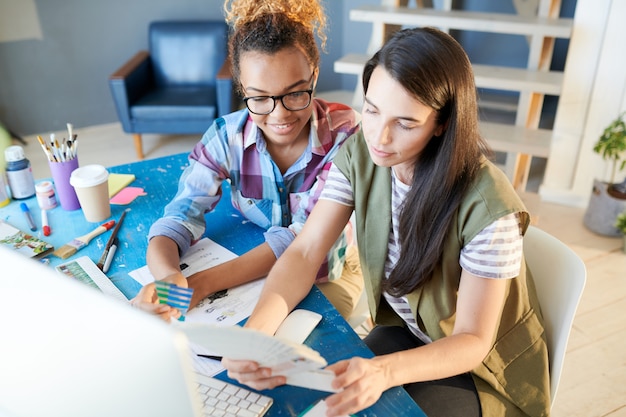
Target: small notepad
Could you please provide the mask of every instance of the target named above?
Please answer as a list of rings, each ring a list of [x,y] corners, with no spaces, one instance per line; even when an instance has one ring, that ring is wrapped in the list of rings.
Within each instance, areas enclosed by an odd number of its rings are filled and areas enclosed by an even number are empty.
[[[123,189],[110,199],[111,204],[121,205],[125,205],[129,204],[133,201],[139,196],[143,196],[146,195],[144,189],[140,187],[136,187],[128,186]]]
[[[115,195],[136,179],[135,174],[126,174],[110,173],[108,179],[108,183],[109,199]]]

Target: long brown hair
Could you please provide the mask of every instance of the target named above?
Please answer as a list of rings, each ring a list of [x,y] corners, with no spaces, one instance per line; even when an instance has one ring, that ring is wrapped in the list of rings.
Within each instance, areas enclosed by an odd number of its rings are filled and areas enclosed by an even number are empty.
[[[363,86],[366,93],[374,69],[380,66],[396,81],[417,100],[437,111],[437,123],[445,128],[442,135],[431,139],[417,159],[413,169],[412,184],[401,213],[399,222],[401,252],[398,262],[383,285],[391,295],[400,296],[411,292],[429,279],[442,256],[446,237],[450,229],[456,210],[476,176],[481,164],[481,155],[491,153],[479,132],[476,90],[470,62],[462,47],[448,34],[432,28],[415,28],[398,31],[366,64],[363,75]]]

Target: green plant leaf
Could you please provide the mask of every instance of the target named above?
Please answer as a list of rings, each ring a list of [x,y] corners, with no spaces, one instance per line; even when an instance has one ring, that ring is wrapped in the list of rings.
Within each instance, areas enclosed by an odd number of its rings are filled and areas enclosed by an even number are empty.
[[[598,153],[603,159],[612,163],[611,183],[615,183],[615,175],[617,170],[623,170],[626,166],[626,124],[623,118],[626,112],[621,114],[606,127],[593,148],[594,152]]]

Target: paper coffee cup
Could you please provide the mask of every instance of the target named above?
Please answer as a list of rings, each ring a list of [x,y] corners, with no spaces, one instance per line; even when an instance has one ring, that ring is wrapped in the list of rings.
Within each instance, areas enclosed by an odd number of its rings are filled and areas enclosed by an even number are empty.
[[[89,222],[100,222],[108,218],[111,214],[108,190],[108,172],[104,166],[95,165],[89,165],[75,169],[71,174],[70,181],[75,190],[86,220]]]

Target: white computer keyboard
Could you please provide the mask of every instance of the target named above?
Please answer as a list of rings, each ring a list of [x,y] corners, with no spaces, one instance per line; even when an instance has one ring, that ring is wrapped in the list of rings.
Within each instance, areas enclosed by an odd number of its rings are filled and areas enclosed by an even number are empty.
[[[264,415],[272,405],[273,399],[269,397],[221,380],[196,373],[196,381],[198,384],[198,393],[203,406],[203,412],[205,416],[234,417],[259,417]]]

